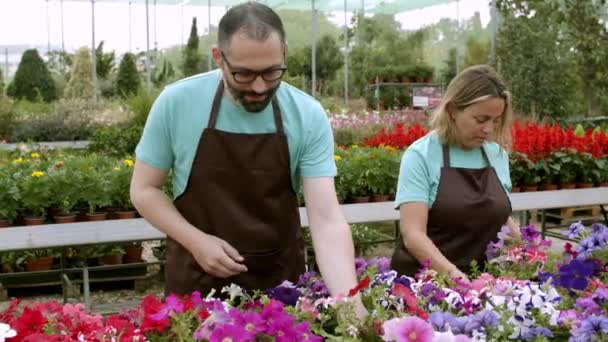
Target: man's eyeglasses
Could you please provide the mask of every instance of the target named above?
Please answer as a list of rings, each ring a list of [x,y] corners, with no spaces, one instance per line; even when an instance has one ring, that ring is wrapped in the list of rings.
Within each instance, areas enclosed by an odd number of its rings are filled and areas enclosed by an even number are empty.
[[[269,82],[276,81],[282,78],[284,74],[287,69],[286,67],[272,67],[264,70],[258,71],[244,69],[236,71],[232,71],[233,68],[228,61],[223,51],[220,51],[222,57],[225,62],[230,70],[234,80],[238,83],[243,84],[247,84],[253,82],[259,76],[261,76],[263,80]]]

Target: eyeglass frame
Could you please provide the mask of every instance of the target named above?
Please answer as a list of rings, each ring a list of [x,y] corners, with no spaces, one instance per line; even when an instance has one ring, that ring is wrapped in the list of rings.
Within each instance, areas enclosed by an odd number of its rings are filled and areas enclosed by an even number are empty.
[[[250,70],[252,69],[243,68],[239,71],[233,71],[233,67],[225,56],[224,51],[220,50],[221,57],[226,63],[235,82],[241,84],[250,84],[254,82],[260,76],[264,81],[269,82],[273,82],[281,79],[284,75],[288,67],[284,66],[279,68],[273,66],[260,71]],[[240,73],[250,73],[254,75],[251,81],[243,82],[237,80],[236,75]],[[264,73],[271,71],[278,71],[281,70],[281,75],[275,79],[269,80],[264,77]],[[283,53],[283,65],[285,65],[285,53]]]

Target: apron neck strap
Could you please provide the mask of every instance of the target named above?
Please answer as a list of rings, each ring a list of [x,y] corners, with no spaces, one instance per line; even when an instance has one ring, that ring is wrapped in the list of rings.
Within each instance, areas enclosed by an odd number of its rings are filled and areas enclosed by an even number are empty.
[[[220,81],[213,100],[211,112],[209,118],[208,126],[207,127],[211,129],[214,129],[217,121],[217,118],[223,95],[224,91],[224,80],[220,78]]]
[[[443,150],[443,159],[444,167],[450,167],[450,163],[449,148],[447,144],[443,144],[442,146]]]
[[[209,117],[208,128],[213,129],[215,128],[220,107],[224,91],[224,80],[221,78],[213,100],[211,112]],[[273,110],[273,115],[277,132],[278,134],[283,134],[283,127],[281,115],[281,111],[279,106],[278,101],[274,94],[271,102]]]

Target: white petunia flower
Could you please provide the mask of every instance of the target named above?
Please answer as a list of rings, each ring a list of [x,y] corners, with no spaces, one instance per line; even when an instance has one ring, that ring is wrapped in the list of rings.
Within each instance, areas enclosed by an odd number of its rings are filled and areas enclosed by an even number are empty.
[[[4,342],[6,340],[4,339],[15,337],[17,334],[15,330],[11,328],[8,324],[2,323],[0,323],[0,342]]]

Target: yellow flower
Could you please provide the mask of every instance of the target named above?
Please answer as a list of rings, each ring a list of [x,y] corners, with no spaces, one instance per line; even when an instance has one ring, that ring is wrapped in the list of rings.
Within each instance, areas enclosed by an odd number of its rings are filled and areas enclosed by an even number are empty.
[[[385,147],[387,151],[392,152],[396,151],[397,150],[393,147],[391,146],[387,146]]]
[[[16,159],[11,162],[15,164],[24,162],[23,158],[20,157]]]
[[[113,170],[116,171],[120,171],[120,168],[118,167],[114,167]]]
[[[334,155],[334,160],[337,161],[341,160],[341,157],[337,155]]]
[[[40,177],[44,176],[45,173],[41,171],[35,171],[30,175],[33,177],[39,178]]]
[[[128,167],[132,167],[134,164],[133,160],[129,159],[127,159],[123,161],[124,165]]]
[[[32,158],[39,158],[40,156],[41,155],[35,152],[33,153],[31,153],[30,156]]]

